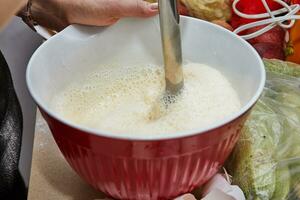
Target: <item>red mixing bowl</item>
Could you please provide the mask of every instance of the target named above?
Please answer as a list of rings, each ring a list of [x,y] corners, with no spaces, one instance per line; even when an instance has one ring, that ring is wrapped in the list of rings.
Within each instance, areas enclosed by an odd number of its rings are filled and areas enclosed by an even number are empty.
[[[134,65],[146,63],[163,65],[161,48],[158,17],[145,20],[133,19],[122,20],[114,26],[106,28],[71,26],[44,43],[34,54],[29,64],[27,72],[27,81],[28,87],[34,99],[38,105],[52,132],[56,142],[64,156],[72,168],[89,184],[114,198],[123,199],[170,199],[184,193],[190,192],[210,179],[222,166],[234,147],[239,137],[240,131],[252,107],[258,99],[263,89],[265,81],[265,73],[263,64],[259,56],[249,44],[229,31],[206,22],[187,17],[181,19],[183,47],[183,56],[185,60],[207,64],[221,71],[228,79],[238,93],[242,104],[240,111],[229,116],[209,127],[178,133],[168,133],[164,136],[143,137],[128,133],[120,136],[106,131],[90,129],[73,123],[63,118],[52,110],[49,105],[53,96],[59,91],[70,83],[78,80],[85,74],[96,69],[100,65]]]

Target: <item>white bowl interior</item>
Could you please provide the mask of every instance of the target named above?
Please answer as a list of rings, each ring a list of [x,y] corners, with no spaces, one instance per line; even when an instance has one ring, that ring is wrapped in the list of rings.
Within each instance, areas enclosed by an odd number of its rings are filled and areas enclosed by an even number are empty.
[[[49,102],[55,94],[71,82],[78,80],[85,74],[94,70],[101,65],[111,65],[112,67],[122,65],[136,65],[145,63],[163,65],[159,25],[158,17],[148,19],[125,19],[113,26],[107,28],[75,26],[71,26],[44,43],[37,51],[32,58],[29,64],[27,74],[27,83],[30,91],[33,97],[38,104],[51,115],[59,119],[59,117],[49,109]],[[258,98],[263,88],[265,80],[265,73],[262,61],[252,47],[246,42],[229,31],[206,22],[187,17],[181,17],[182,41],[183,57],[185,61],[197,62],[209,65],[221,71],[229,80],[238,93],[243,107],[240,112],[215,125],[219,126],[233,119],[247,110],[253,105]]]

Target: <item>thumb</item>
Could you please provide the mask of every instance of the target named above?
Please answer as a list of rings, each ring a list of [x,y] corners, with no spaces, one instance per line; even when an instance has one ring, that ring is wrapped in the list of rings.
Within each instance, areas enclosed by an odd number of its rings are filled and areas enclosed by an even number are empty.
[[[121,6],[120,4],[121,15],[124,17],[150,17],[156,15],[158,12],[158,3],[150,3],[143,0],[123,0],[121,1],[120,2]]]

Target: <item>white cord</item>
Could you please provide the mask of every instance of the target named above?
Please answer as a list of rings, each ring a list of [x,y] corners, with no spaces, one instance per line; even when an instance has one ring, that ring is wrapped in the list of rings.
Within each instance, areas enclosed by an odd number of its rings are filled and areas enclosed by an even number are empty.
[[[282,5],[283,8],[277,10],[271,11],[266,0],[261,0],[267,12],[266,13],[256,14],[248,14],[240,12],[237,8],[237,5],[240,0],[234,0],[233,3],[232,8],[233,6],[233,11],[239,16],[246,19],[261,19],[261,20],[246,24],[241,26],[234,30],[234,33],[238,34],[243,31],[256,27],[263,25],[267,25],[265,27],[252,33],[245,35],[241,35],[241,37],[247,40],[254,38],[263,34],[277,26],[277,25],[285,29],[291,28],[294,24],[296,19],[300,19],[300,16],[296,14],[300,9],[300,5],[296,4],[290,5],[281,0],[273,0],[276,2],[281,5]]]

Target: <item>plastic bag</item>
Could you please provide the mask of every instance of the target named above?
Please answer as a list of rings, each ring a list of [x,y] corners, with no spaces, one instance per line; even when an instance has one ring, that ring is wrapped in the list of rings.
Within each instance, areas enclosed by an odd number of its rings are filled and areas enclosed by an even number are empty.
[[[254,108],[242,132],[241,137],[232,155],[227,164],[227,168],[233,179],[233,183],[241,187],[245,194],[246,198],[250,200],[300,200],[300,66],[291,63],[275,60],[265,60],[267,72],[267,80],[264,92],[262,96]]]

